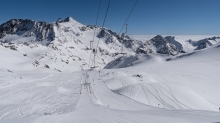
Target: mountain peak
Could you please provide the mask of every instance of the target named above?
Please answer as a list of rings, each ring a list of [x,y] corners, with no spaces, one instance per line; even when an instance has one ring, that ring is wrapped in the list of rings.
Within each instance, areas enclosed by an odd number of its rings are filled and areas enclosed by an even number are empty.
[[[164,40],[163,36],[159,35],[158,35],[154,37],[150,40],[155,41],[164,41]]]
[[[56,22],[61,23],[59,22],[63,22],[62,18],[58,18]]]
[[[72,17],[68,17],[64,19],[64,22],[78,22],[72,18]]]
[[[80,23],[71,17],[68,17],[63,20],[62,18],[58,18],[56,22],[58,23],[67,22],[76,23]]]
[[[80,23],[71,17],[69,17],[65,18],[62,22],[64,22],[71,23],[75,25],[75,24],[78,25],[84,25]]]

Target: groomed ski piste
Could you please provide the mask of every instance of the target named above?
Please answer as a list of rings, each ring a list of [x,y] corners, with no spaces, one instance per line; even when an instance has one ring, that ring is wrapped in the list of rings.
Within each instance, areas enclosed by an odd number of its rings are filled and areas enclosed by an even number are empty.
[[[155,53],[156,48],[154,48],[152,53],[138,53],[134,52],[147,40],[154,38],[156,36],[130,36],[136,40],[127,39],[124,51],[128,54],[111,55],[115,53],[121,52],[120,47],[121,43],[117,39],[117,35],[113,35],[106,31],[101,37],[96,62],[96,68],[92,69],[88,68],[88,63],[92,64],[92,59],[90,62],[90,42],[94,33],[94,28],[85,28],[83,32],[80,29],[85,26],[70,18],[68,22],[64,22],[54,25],[55,35],[55,39],[49,43],[46,39],[39,41],[34,41],[36,36],[25,37],[27,32],[20,33],[15,35],[8,34],[1,39],[0,52],[1,56],[0,63],[0,123],[165,123],[216,123],[220,122],[220,115],[219,111],[220,103],[220,76],[219,78],[220,69],[219,65],[220,61],[220,39],[204,39],[214,36],[175,36],[175,38],[170,37],[170,42],[177,47],[181,44],[181,49],[187,52],[183,53],[179,52],[175,55]],[[208,46],[199,50],[195,41],[210,42],[212,43]],[[99,34],[101,30],[97,27],[94,45],[96,46]],[[117,41],[112,50],[111,48],[113,41]],[[164,49],[170,52],[173,49]],[[88,72],[89,78],[86,81]],[[83,84],[87,81],[88,85]],[[192,42],[188,43],[190,38]],[[172,44],[166,44],[168,47]]]

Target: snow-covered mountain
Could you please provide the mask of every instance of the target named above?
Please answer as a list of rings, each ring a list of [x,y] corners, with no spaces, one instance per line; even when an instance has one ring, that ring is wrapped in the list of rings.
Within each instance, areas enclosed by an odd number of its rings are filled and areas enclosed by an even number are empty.
[[[20,53],[22,57],[31,58],[31,63],[29,64],[33,64],[33,67],[44,67],[46,63],[51,69],[55,69],[61,71],[66,68],[62,68],[70,63],[76,66],[70,69],[77,69],[83,65],[88,65],[90,61],[89,60],[92,49],[91,42],[93,38],[94,30],[96,30],[95,35],[95,41],[93,44],[94,48],[97,44],[98,38],[100,34],[101,28],[93,26],[86,26],[76,21],[73,18],[69,17],[63,20],[59,19],[54,23],[39,22],[27,19],[26,20],[18,19],[13,19],[5,23],[0,26],[0,36],[1,46],[7,48],[11,49]],[[119,51],[119,47],[117,41],[118,41],[116,35],[112,36],[108,35],[107,37],[100,37],[100,43],[98,48],[97,61],[97,65],[103,66],[111,60],[113,59],[107,50],[109,50],[108,41],[115,39],[116,40],[116,46],[114,46],[113,52]],[[100,55],[107,55],[104,60]],[[61,68],[58,64],[63,64]],[[67,66],[66,69],[69,69]]]
[[[15,122],[22,123],[26,122],[35,123],[45,122],[46,123],[94,122],[126,122],[130,123],[137,122],[194,122],[219,122],[220,115],[217,112],[220,106],[219,89],[219,61],[220,37],[216,36],[164,36],[160,35],[146,36],[126,36],[121,39],[121,35],[109,29],[91,25],[84,25],[69,17],[63,19],[59,18],[56,22],[49,23],[27,19],[13,19],[0,25],[0,123],[11,123]],[[90,83],[90,88],[81,85],[86,81]],[[92,51],[97,48],[97,52],[94,64],[94,56]]]
[[[160,35],[158,35],[154,37],[153,38],[142,45],[137,49],[137,53],[156,53],[165,54],[174,55],[178,54],[181,49],[179,49],[173,44],[169,42],[164,38]]]
[[[31,37],[27,40],[40,41],[46,40],[50,41],[54,40],[55,36],[55,32],[53,28],[53,24],[48,24],[45,22],[39,22],[28,19],[25,20],[21,19],[12,19],[4,23],[0,26],[0,38],[9,42],[14,41],[7,38],[11,37],[7,35],[14,35],[26,37]]]
[[[176,55],[194,50],[202,49],[212,45],[220,41],[220,37],[213,37],[204,39],[197,41],[188,40],[183,42],[176,40],[175,37],[169,36],[164,37],[160,35],[155,36],[148,40],[137,40],[126,35],[123,40],[120,35],[113,31],[112,30],[92,25],[84,25],[78,22],[70,17],[68,17],[63,20],[60,17],[56,22],[48,23],[41,21],[36,21],[28,19],[12,19],[0,25],[0,38],[1,46],[16,51],[20,53],[22,57],[31,58],[29,61],[32,67],[39,67],[44,68],[46,64],[51,69],[58,71],[62,71],[68,69],[73,69],[77,70],[81,66],[87,67],[88,65],[93,66],[98,66],[102,68],[108,63],[113,60],[125,55],[146,54],[152,53],[155,54],[159,54]],[[91,56],[90,54],[95,47],[95,50],[97,46],[96,63],[98,62],[94,65],[93,60],[93,53]],[[75,67],[67,67],[69,63]],[[100,40],[98,45],[97,45],[99,39]],[[94,41],[92,44],[93,39],[94,37]],[[61,66],[57,64],[62,64]]]
[[[137,40],[147,42],[151,41],[152,39],[156,37],[162,42],[167,42],[166,45],[175,45],[176,51],[181,53],[190,52],[191,52],[198,49],[198,47],[201,43],[201,47],[203,44],[207,44],[207,46],[211,46],[219,42],[220,42],[220,38],[219,36],[209,35],[176,35],[172,36],[164,35],[165,36],[157,35],[132,35],[129,37],[131,37]],[[172,50],[168,48],[167,52],[169,53],[169,50],[173,51]],[[178,54],[177,52],[176,56]],[[150,48],[152,48],[151,46]]]

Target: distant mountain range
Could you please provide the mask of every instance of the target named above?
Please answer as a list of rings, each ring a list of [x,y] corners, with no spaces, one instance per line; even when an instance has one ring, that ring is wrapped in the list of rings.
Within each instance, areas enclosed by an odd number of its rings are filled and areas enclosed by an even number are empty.
[[[68,17],[63,20],[60,18],[55,22],[51,23],[47,23],[42,21],[36,21],[29,19],[12,19],[0,25],[0,38],[1,46],[17,51],[28,56],[32,55],[29,50],[26,51],[24,47],[28,47],[34,49],[32,52],[42,53],[38,54],[32,62],[32,64],[37,64],[34,62],[38,62],[42,59],[50,56],[49,61],[44,61],[43,65],[44,64],[48,64],[55,63],[55,59],[65,63],[72,63],[78,66],[85,65],[92,66],[100,66],[104,67],[107,63],[115,59],[125,55],[147,54],[151,53],[156,54],[165,54],[174,56],[180,54],[195,50],[200,50],[211,46],[216,43],[220,42],[220,37],[208,37],[204,39],[196,41],[190,40],[183,41],[179,41],[173,36],[164,36],[158,35],[149,40],[138,40],[128,36],[122,39],[121,35],[109,29],[105,28],[102,29],[101,27],[92,25],[84,25],[78,22],[70,17]],[[93,51],[92,50],[97,48],[96,61],[96,65],[94,63],[92,59],[93,55],[89,54]],[[44,48],[48,48],[48,51],[44,50],[44,52],[41,50]],[[98,40],[100,40],[100,44],[97,44]],[[92,44],[93,38],[94,36],[94,41]]]

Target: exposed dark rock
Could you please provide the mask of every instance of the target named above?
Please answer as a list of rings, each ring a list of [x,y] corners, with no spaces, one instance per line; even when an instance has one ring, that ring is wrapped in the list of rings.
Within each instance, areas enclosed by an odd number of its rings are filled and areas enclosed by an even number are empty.
[[[177,55],[179,53],[179,49],[174,45],[170,43],[164,38],[160,35],[158,35],[156,36],[150,40],[145,43],[141,45],[136,49],[136,53],[145,53],[143,54],[149,53],[153,53],[153,52],[162,54]]]
[[[53,23],[51,24],[45,23],[47,22],[39,21],[39,22],[28,19],[22,20],[24,19],[12,19],[8,21],[7,22],[0,25],[0,39],[4,37],[8,34],[15,35],[13,34],[20,35],[24,35],[22,34],[27,33],[24,37],[36,36],[36,41],[40,41],[45,40],[52,41],[55,37],[54,29],[53,28],[54,24]]]
[[[176,40],[174,36],[168,36],[164,37],[165,40],[172,44],[176,46],[179,51],[183,51],[183,47],[182,44],[177,41]]]
[[[45,68],[49,68],[49,66],[45,64],[44,68],[45,66]]]
[[[206,48],[210,46],[210,44],[206,42],[203,42],[199,44],[199,46],[194,50],[200,50]]]
[[[156,47],[157,54],[158,53],[163,54],[167,54],[174,55],[178,54],[178,50],[175,45],[172,44],[165,40],[161,35],[158,35],[156,36],[149,41]]]

